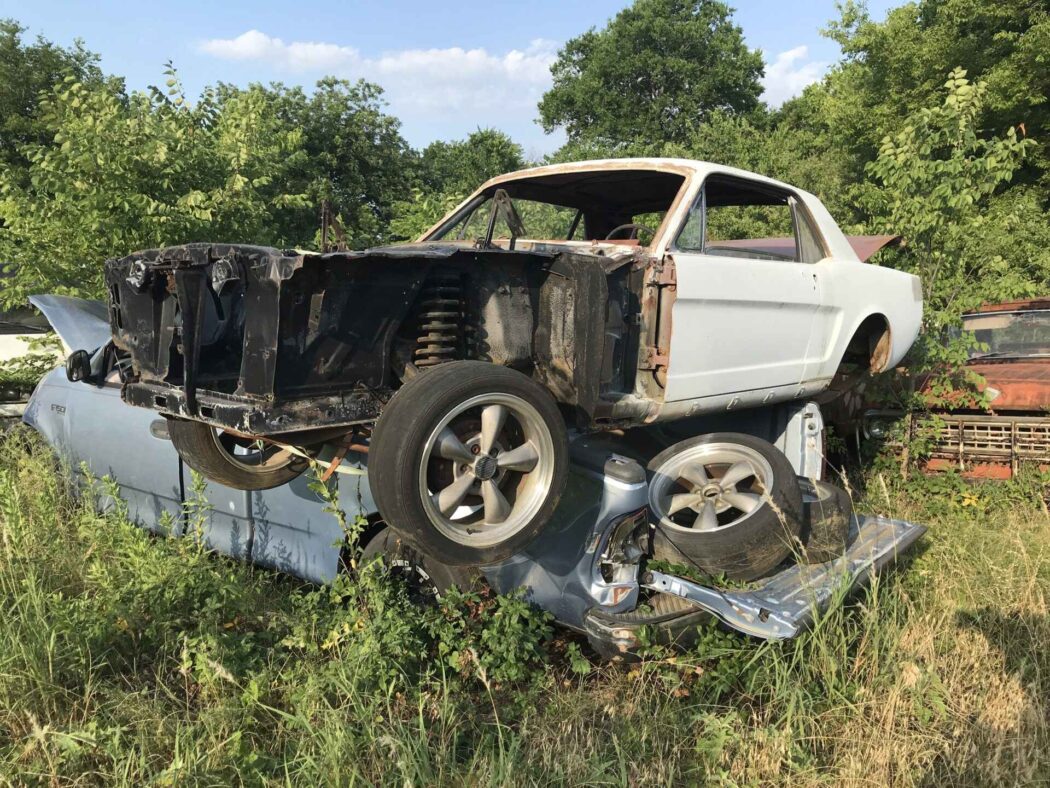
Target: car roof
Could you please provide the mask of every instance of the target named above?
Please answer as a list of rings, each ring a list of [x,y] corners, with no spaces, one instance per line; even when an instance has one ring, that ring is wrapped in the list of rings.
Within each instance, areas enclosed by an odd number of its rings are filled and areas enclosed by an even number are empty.
[[[712,172],[737,176],[763,182],[783,188],[798,191],[795,187],[756,173],[711,162],[681,158],[661,157],[650,158],[627,158],[586,160],[544,165],[528,168],[497,176],[485,182],[478,191],[503,183],[516,180],[577,172],[600,171],[630,171],[645,170],[678,174],[684,177],[702,176]]]

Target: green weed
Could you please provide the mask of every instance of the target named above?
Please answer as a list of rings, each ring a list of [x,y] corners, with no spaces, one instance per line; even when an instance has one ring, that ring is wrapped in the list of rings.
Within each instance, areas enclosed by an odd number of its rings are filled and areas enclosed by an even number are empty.
[[[28,431],[15,430],[0,446],[0,785],[252,784],[544,785],[797,784],[1035,784],[1050,779],[1050,668],[1047,600],[1050,583],[1050,522],[1038,500],[1046,480],[1030,476],[1005,485],[970,485],[950,475],[906,481],[884,472],[852,479],[859,509],[928,523],[931,533],[898,571],[832,609],[796,641],[764,644],[710,627],[688,653],[650,647],[642,661],[626,667],[595,662],[586,644],[554,629],[551,620],[516,595],[450,594],[438,608],[419,607],[374,564],[321,588],[207,553],[192,539],[151,536],[131,524],[119,506],[95,513],[109,498],[104,481],[74,490],[46,447]]]

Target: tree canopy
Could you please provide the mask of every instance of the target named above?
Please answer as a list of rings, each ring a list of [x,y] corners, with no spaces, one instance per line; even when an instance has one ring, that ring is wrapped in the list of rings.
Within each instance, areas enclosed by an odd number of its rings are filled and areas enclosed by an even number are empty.
[[[777,109],[761,103],[762,55],[748,48],[728,6],[714,0],[637,0],[607,23],[568,41],[552,68],[553,84],[537,108],[546,130],[564,129],[569,140],[547,159],[557,161],[624,155],[670,155],[717,161],[775,177],[817,194],[847,232],[900,232],[904,247],[883,253],[880,262],[921,273],[927,286],[928,328],[944,328],[975,302],[1046,291],[1050,277],[1050,160],[1044,140],[1050,120],[1050,11],[1043,0],[916,0],[894,9],[878,22],[860,4],[847,1],[827,30],[844,54],[823,79]],[[407,144],[377,85],[325,77],[311,90],[283,85],[215,86],[194,99],[185,97],[173,71],[166,88],[127,94],[120,79],[101,74],[96,56],[79,43],[66,50],[42,39],[27,43],[17,22],[0,22],[0,259],[10,270],[0,300],[15,304],[31,292],[54,291],[98,296],[102,259],[147,246],[216,239],[306,247],[317,246],[320,204],[326,201],[356,248],[415,238],[485,179],[529,164],[520,146],[497,128],[480,128],[465,139],[433,142],[417,152]]]
[[[24,170],[28,163],[21,150],[22,146],[42,141],[41,137],[46,133],[39,121],[39,101],[41,93],[49,90],[68,75],[84,83],[100,84],[103,80],[96,55],[90,52],[78,40],[70,50],[62,48],[39,36],[33,44],[25,44],[21,38],[26,29],[13,20],[0,20],[0,168]]]
[[[0,258],[14,263],[1,296],[6,304],[23,303],[29,294],[45,291],[96,296],[102,287],[102,260],[138,249],[183,242],[214,239],[282,245],[296,240],[281,236],[280,211],[307,207],[307,194],[289,191],[290,174],[301,168],[305,154],[301,131],[283,125],[270,111],[266,92],[255,87],[219,101],[211,91],[190,107],[173,72],[167,93],[157,89],[124,97],[104,88],[90,87],[69,74],[40,107],[40,122],[47,131],[48,142],[25,145],[21,150],[30,162],[28,180],[20,179],[12,169],[0,172]]]
[[[253,85],[249,91],[261,94],[280,126],[301,131],[302,154],[291,174],[290,190],[307,195],[307,205],[301,210],[282,212],[277,218],[282,224],[276,233],[301,245],[312,245],[318,226],[318,214],[321,201],[327,201],[356,249],[387,241],[393,203],[403,198],[412,185],[412,152],[400,132],[400,121],[386,112],[381,87],[364,81],[353,82],[329,77],[319,81],[310,94],[300,87]],[[244,92],[230,86],[223,86],[223,94],[233,98]]]
[[[451,210],[464,198],[491,177],[523,168],[526,164],[522,148],[507,135],[495,129],[479,129],[462,140],[433,142],[422,150],[416,164],[418,180],[412,192],[394,205],[395,218],[389,226],[393,237],[400,240],[414,240]]]
[[[421,186],[431,191],[464,195],[474,190],[489,178],[526,167],[523,149],[506,134],[493,128],[475,130],[465,139],[448,142],[436,141],[424,148],[419,157],[419,170]]]
[[[591,138],[617,143],[640,141],[681,141],[714,111],[748,113],[759,107],[764,63],[761,54],[746,47],[741,29],[732,23],[730,7],[714,0],[637,0],[600,30],[592,29],[566,43],[552,67],[553,85],[538,105],[545,131],[564,128],[571,141]]]
[[[1022,0],[1005,4],[990,0],[918,0],[890,10],[883,21],[872,19],[862,4],[850,0],[841,7],[840,18],[830,23],[826,33],[840,45],[844,56],[821,83],[813,86],[781,108],[781,124],[809,129],[825,148],[837,148],[846,179],[853,184],[863,184],[866,165],[877,156],[884,135],[897,133],[911,113],[938,102],[944,79],[957,67],[965,70],[970,80],[983,82],[986,86],[977,128],[992,134],[1014,126],[1020,135],[1044,141],[1050,122],[1050,57],[1050,8],[1044,0]],[[1015,182],[1038,182],[1045,198],[1050,198],[1050,181],[1046,145],[1031,150]]]

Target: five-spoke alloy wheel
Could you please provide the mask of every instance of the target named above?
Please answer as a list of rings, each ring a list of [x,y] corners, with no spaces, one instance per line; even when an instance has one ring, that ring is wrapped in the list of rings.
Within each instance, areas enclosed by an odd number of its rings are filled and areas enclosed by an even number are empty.
[[[802,498],[792,466],[782,452],[766,441],[742,433],[716,433],[684,440],[664,450],[649,463],[650,481],[649,502],[657,528],[654,540],[654,556],[676,563],[692,564],[714,575],[724,575],[735,580],[750,580],[765,575],[797,548],[802,519]]]
[[[566,427],[554,400],[542,386],[518,371],[482,362],[461,361],[445,364],[424,372],[404,385],[385,407],[374,432],[369,457],[369,483],[381,514],[390,525],[433,557],[452,565],[478,565],[500,561],[525,548],[548,522],[564,487],[568,465]]]
[[[731,528],[746,519],[761,505],[763,494],[772,486],[773,472],[769,462],[757,450],[735,443],[704,443],[683,451],[662,464],[660,473],[654,477],[650,494],[654,510],[659,513],[661,524],[670,529],[686,528],[697,531],[711,531],[721,528]]]

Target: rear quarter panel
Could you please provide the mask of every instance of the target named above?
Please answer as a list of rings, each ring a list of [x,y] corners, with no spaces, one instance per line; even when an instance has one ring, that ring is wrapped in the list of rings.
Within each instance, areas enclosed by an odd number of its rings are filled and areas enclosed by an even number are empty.
[[[820,269],[821,303],[814,340],[824,351],[818,370],[808,377],[829,380],[838,368],[850,341],[864,320],[873,315],[886,317],[891,333],[891,350],[884,369],[891,368],[900,362],[917,337],[922,321],[922,295],[919,279],[911,274],[855,261],[829,258],[815,264]]]

